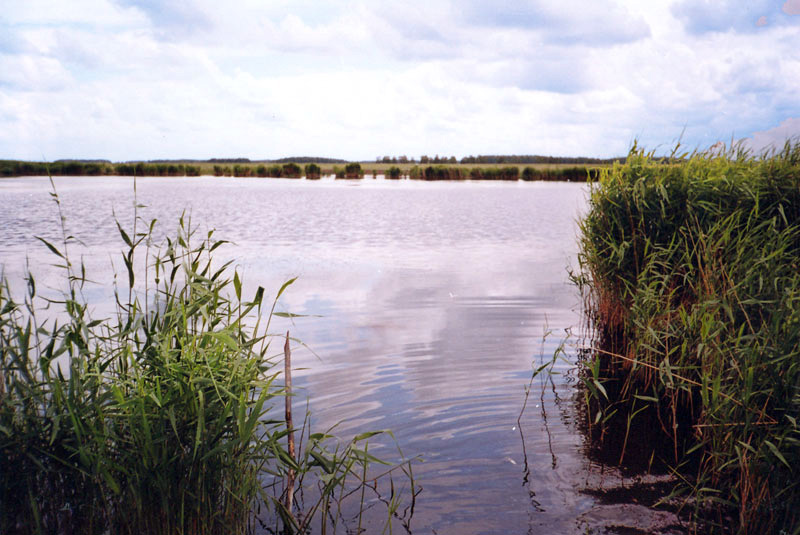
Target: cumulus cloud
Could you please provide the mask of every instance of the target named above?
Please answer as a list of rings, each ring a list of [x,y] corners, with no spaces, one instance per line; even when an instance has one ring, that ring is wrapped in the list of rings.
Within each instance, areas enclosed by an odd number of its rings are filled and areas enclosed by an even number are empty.
[[[743,140],[743,144],[757,154],[765,151],[780,150],[787,141],[800,142],[800,117],[786,119],[776,127],[763,131],[754,132],[752,136]]]
[[[37,91],[49,91],[61,89],[70,84],[72,77],[59,61],[51,58],[25,54],[26,55],[0,55],[0,86],[24,92]]]
[[[412,8],[394,2],[301,0],[220,4],[212,0],[185,0],[167,5],[149,0],[75,0],[69,10],[53,0],[13,0],[0,24],[0,104],[2,157],[27,158],[101,156],[113,159],[236,156],[261,158],[303,153],[350,158],[372,158],[378,154],[541,153],[606,156],[624,154],[635,137],[650,147],[671,143],[685,128],[684,141],[700,146],[741,133],[763,131],[789,117],[800,117],[795,88],[800,86],[800,61],[793,18],[762,0],[737,10],[733,2],[626,3],[609,0],[569,5],[541,0],[505,1],[488,6],[475,1],[429,0]],[[767,17],[769,25],[757,27],[758,17]]]

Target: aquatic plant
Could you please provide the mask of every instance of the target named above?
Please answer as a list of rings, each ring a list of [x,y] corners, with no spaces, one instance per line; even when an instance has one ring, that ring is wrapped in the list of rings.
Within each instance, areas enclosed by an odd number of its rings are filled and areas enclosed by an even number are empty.
[[[470,179],[475,180],[510,180],[514,181],[519,179],[519,168],[515,166],[509,166],[500,168],[492,167],[478,167],[470,169]]]
[[[527,181],[560,181],[577,182],[596,181],[598,177],[600,168],[596,167],[583,167],[579,166],[569,167],[539,167],[537,168],[528,166],[523,169],[521,176],[522,180]]]
[[[321,179],[321,170],[320,166],[315,163],[309,163],[304,166],[304,172],[307,179],[312,180]]]
[[[466,170],[456,167],[451,167],[440,165],[416,166],[411,167],[408,174],[410,179],[415,180],[437,181],[442,180],[462,180],[465,178],[464,171]]]
[[[385,172],[385,179],[400,179],[402,176],[402,172],[400,168],[396,166],[390,166]]]
[[[252,532],[257,517],[273,532],[307,532],[315,519],[333,532],[341,521],[341,501],[355,498],[360,527],[366,490],[378,493],[373,466],[382,462],[367,453],[367,442],[376,433],[364,433],[342,444],[326,433],[312,433],[306,422],[297,454],[288,445],[289,430],[280,412],[287,395],[277,363],[283,352],[270,350],[273,335],[268,331],[275,304],[267,308],[260,286],[250,300],[242,298],[243,281],[229,262],[219,265],[212,259],[224,242],[210,233],[199,239],[183,216],[175,236],[156,249],[152,232],[156,224],[136,218],[131,231],[116,223],[123,243],[124,282],[114,288],[116,309],[109,317],[94,319],[83,292],[92,283],[83,265],[73,264],[69,250],[78,243],[64,228],[60,245],[39,239],[51,251],[64,275],[65,293],[60,297],[40,296],[33,274],[28,276],[23,300],[14,299],[9,281],[0,283],[0,533],[11,535],[75,533],[224,534]],[[395,506],[401,498],[392,476],[399,472],[409,477],[412,501],[417,493],[408,463],[384,468]],[[291,283],[291,279],[278,290],[275,302]],[[391,523],[395,511],[389,506],[386,522]]]
[[[216,163],[213,167],[213,172],[214,176],[231,176],[232,174],[230,167],[226,166],[216,165]]]
[[[301,167],[297,163],[290,162],[283,164],[281,171],[281,176],[287,178],[300,178],[302,173]]]
[[[345,165],[344,169],[334,166],[334,170],[335,178],[340,179],[340,178],[353,179],[360,179],[364,177],[364,172],[361,166],[358,162],[350,162]]]
[[[196,165],[188,165],[188,164],[184,166],[185,177],[186,176],[200,176],[201,174],[201,170],[200,166]]]
[[[246,165],[235,164],[233,167],[233,176],[238,177],[246,177],[253,176],[253,170],[254,170],[252,166]]]
[[[646,426],[661,431],[660,442],[669,441],[668,460],[684,481],[682,491],[690,491],[696,510],[709,524],[706,530],[724,529],[727,514],[734,514],[739,533],[797,533],[800,522],[800,285],[800,144],[787,144],[783,151],[754,157],[739,149],[657,158],[634,147],[625,164],[601,171],[599,182],[591,191],[589,212],[581,222],[581,271],[575,278],[584,291],[594,340],[591,357],[582,362],[584,382],[597,403],[590,403],[592,425],[603,426],[609,419],[620,418],[626,423],[619,462],[630,448],[642,449],[649,445],[632,433],[631,420],[649,418]]]

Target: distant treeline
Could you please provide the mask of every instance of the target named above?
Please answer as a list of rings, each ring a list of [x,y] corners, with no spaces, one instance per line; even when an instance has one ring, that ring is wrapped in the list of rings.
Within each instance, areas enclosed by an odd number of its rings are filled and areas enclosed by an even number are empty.
[[[604,159],[583,157],[564,157],[531,155],[481,155],[477,156],[466,156],[459,161],[463,164],[587,164],[602,165],[612,164],[616,162],[624,163],[627,158],[623,157]]]
[[[340,159],[309,156],[298,156],[296,157],[288,157],[270,160],[251,160],[247,158],[214,158],[207,160],[152,160],[153,163],[160,163],[164,162],[171,163],[175,162],[190,163],[232,164],[265,163],[323,163],[328,164],[347,163],[347,160]]]
[[[422,164],[494,164],[582,164],[605,165],[617,162],[624,163],[626,158],[622,157],[603,159],[584,157],[566,157],[531,155],[489,155],[467,156],[457,160],[455,156],[438,156],[430,157],[423,154],[418,161]],[[376,159],[376,163],[398,163],[403,164],[416,163],[415,159],[404,155],[397,157],[384,156]]]
[[[289,163],[293,162],[300,163],[312,163],[335,164],[345,164],[349,161],[343,159],[327,158],[307,156],[301,156],[299,157],[292,157],[276,159],[270,161],[277,163]]]

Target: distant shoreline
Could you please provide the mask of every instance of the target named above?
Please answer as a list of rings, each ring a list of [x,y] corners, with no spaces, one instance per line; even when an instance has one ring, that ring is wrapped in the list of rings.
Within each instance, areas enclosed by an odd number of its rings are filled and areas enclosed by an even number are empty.
[[[324,162],[309,162],[302,166],[303,162],[267,163],[250,162],[232,163],[239,160],[215,160],[196,163],[160,162],[114,163],[102,160],[61,160],[53,162],[34,162],[14,160],[0,160],[0,177],[51,176],[110,176],[177,177],[212,176],[224,177],[297,178],[306,177],[311,180],[332,175],[340,179],[362,179],[366,176],[374,177],[382,175],[389,179],[409,179],[429,181],[495,180],[504,181],[558,181],[581,182],[596,180],[602,168],[609,167],[611,163],[590,164],[562,163],[525,163],[505,164],[479,163],[427,163],[413,162],[397,163],[375,162],[352,162],[341,165]]]

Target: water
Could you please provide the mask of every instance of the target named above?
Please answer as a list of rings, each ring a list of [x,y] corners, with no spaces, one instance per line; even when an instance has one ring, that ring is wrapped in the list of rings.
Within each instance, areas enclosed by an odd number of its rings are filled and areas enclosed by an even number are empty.
[[[338,424],[335,433],[345,438],[369,429],[391,429],[406,456],[421,456],[425,462],[413,466],[422,490],[407,528],[414,533],[609,533],[664,529],[675,519],[636,503],[636,493],[618,490],[653,482],[639,475],[627,477],[587,456],[588,447],[579,425],[576,390],[568,362],[558,363],[552,385],[537,377],[519,428],[517,423],[533,368],[551,356],[563,339],[573,343],[581,321],[579,296],[568,278],[568,267],[576,267],[576,220],[586,208],[586,185],[562,183],[429,183],[365,179],[354,181],[202,178],[139,178],[137,190],[140,217],[160,220],[159,233],[171,234],[184,210],[196,227],[236,243],[218,250],[220,260],[234,258],[250,292],[259,284],[274,293],[287,278],[299,277],[280,300],[277,309],[310,316],[276,322],[276,331],[290,330],[319,356],[298,347],[294,352],[295,384],[308,399],[316,432]],[[106,282],[87,288],[98,312],[109,306],[114,272],[122,273],[121,245],[113,214],[125,225],[133,221],[133,181],[118,177],[55,179],[68,231],[86,244],[79,249],[94,280]],[[0,180],[0,259],[10,280],[21,280],[27,258],[41,286],[57,287],[56,270],[47,266],[56,259],[34,236],[57,242],[62,231],[46,177]],[[375,452],[390,455],[388,444]]]

